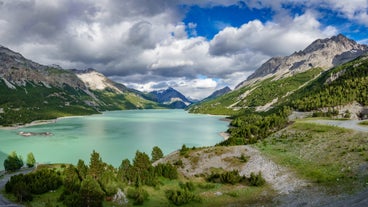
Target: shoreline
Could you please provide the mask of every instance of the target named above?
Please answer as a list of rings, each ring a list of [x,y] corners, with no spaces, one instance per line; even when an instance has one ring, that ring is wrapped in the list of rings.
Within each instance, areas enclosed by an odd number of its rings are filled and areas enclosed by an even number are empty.
[[[218,134],[222,137],[223,137],[224,140],[226,140],[230,138],[230,134],[226,132],[221,132]]]
[[[0,130],[13,130],[22,128],[27,127],[42,125],[54,123],[56,123],[58,119],[59,119],[62,117],[54,119],[48,120],[37,120],[30,123],[22,124],[24,125],[8,126],[0,126]]]

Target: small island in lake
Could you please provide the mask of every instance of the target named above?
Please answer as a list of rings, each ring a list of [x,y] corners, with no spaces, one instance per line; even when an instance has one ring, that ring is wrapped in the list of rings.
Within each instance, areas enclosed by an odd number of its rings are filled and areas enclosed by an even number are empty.
[[[17,134],[25,137],[36,136],[52,136],[54,135],[50,132],[26,132],[22,131]]]

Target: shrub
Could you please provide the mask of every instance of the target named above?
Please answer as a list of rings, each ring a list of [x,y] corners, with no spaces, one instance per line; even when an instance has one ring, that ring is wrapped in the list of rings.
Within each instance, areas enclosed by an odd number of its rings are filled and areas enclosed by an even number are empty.
[[[16,152],[12,152],[12,153],[8,155],[7,159],[4,160],[4,167],[6,171],[12,171],[12,172],[20,169],[24,164],[22,158],[19,156],[18,156]]]
[[[233,184],[233,185],[242,181],[243,179],[243,177],[238,174],[240,173],[236,170],[234,170],[232,171],[220,173],[212,173],[208,178],[207,176],[207,181],[217,183],[229,184]]]
[[[157,176],[161,176],[172,180],[173,179],[177,179],[178,177],[178,173],[176,167],[175,168],[172,164],[168,163],[164,164],[160,163],[156,166],[155,167],[155,173]]]
[[[145,202],[144,201],[148,199],[148,192],[143,189],[139,187],[140,188],[129,188],[127,192],[127,197],[134,200],[133,204],[136,205],[141,205]]]
[[[185,144],[183,144],[181,149],[180,150],[180,154],[181,156],[185,156],[188,155],[190,149],[188,147],[187,148]]]
[[[195,186],[192,182],[188,182],[182,183],[184,182],[179,182],[179,186],[181,189],[191,191],[191,192],[195,190]]]
[[[265,180],[262,175],[260,171],[256,176],[253,172],[250,175],[250,177],[248,179],[250,185],[253,186],[260,186],[264,185],[266,181]]]
[[[192,201],[197,202],[201,202],[202,200],[200,197],[191,192],[187,190],[167,190],[165,193],[168,200],[174,204],[178,206],[186,204],[192,202]]]

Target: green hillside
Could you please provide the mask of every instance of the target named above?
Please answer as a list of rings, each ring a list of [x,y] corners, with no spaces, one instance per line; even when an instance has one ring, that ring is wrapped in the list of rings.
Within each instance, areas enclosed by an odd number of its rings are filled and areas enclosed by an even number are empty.
[[[350,62],[341,65],[325,72],[321,73],[321,69],[314,69],[285,78],[276,80],[271,78],[249,85],[213,100],[196,105],[189,109],[190,112],[197,113],[222,114],[232,115],[232,121],[228,131],[230,138],[219,145],[234,145],[254,143],[287,126],[289,121],[288,116],[293,110],[300,111],[315,111],[317,115],[337,115],[339,112],[334,109],[338,106],[346,105],[350,103],[357,102],[364,106],[368,106],[368,56],[363,56]],[[261,111],[256,111],[257,107],[270,103],[275,100],[269,110]],[[321,108],[329,108],[331,112],[320,113]]]
[[[27,82],[25,86],[20,87],[18,86],[14,89],[9,89],[3,80],[0,80],[0,125],[5,126],[16,124],[22,124],[31,122],[37,120],[53,119],[58,117],[74,115],[82,115],[98,113],[96,109],[88,105],[85,101],[92,101],[90,97],[83,91],[66,85],[62,88],[52,87],[46,87],[42,85],[31,82]]]
[[[290,94],[297,90],[302,86],[315,78],[321,73],[322,69],[318,68],[315,68],[302,73],[299,73],[292,76],[276,80],[272,77],[255,83],[233,91],[218,98],[213,100],[201,103],[190,108],[189,111],[193,113],[219,114],[230,115],[242,114],[245,108],[249,111],[254,111],[259,106],[263,106],[275,100],[277,100],[274,105],[277,105],[283,101]]]
[[[310,85],[301,90],[291,102],[291,106],[296,110],[305,111],[317,110],[321,108],[328,107],[332,108],[338,106],[345,105],[353,102],[357,102],[364,106],[368,106],[368,56],[364,56],[355,60],[330,70],[325,73]]]

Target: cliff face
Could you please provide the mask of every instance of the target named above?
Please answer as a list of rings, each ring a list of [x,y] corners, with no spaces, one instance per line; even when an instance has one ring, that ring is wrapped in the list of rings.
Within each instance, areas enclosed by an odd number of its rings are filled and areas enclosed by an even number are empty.
[[[271,75],[275,75],[279,77],[304,72],[312,68],[320,67],[326,70],[334,66],[336,66],[354,59],[368,52],[368,46],[359,44],[352,40],[340,34],[339,35],[324,39],[319,39],[315,41],[302,51],[296,52],[289,56],[281,57],[273,57],[266,62],[244,81],[239,84],[236,88],[237,89],[249,84],[257,80],[265,78]]]

